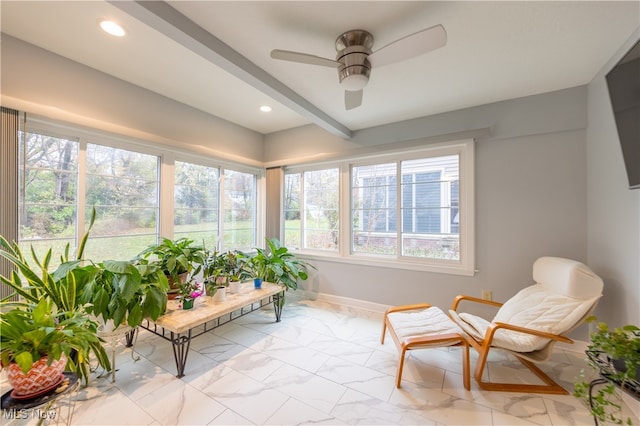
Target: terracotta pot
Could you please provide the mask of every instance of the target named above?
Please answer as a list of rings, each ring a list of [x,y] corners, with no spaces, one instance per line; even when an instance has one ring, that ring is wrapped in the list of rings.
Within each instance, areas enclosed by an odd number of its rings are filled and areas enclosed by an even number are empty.
[[[19,395],[28,395],[37,394],[48,389],[52,389],[60,383],[67,360],[66,356],[62,354],[59,360],[54,360],[51,365],[47,365],[47,356],[43,357],[34,363],[29,371],[25,374],[17,363],[10,363],[6,369],[9,382],[13,388],[15,393]]]
[[[167,279],[169,283],[169,290],[167,294],[168,296],[168,300],[172,300],[176,299],[180,292],[180,286],[186,282],[188,278],[188,272],[186,272],[178,275],[178,282],[175,281],[172,276],[166,275]]]

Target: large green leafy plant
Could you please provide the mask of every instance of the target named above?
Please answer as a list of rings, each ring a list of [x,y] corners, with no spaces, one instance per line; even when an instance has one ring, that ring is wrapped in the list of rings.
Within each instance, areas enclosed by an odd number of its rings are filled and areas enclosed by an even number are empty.
[[[69,320],[77,321],[77,315],[86,315],[80,300],[79,295],[86,283],[85,274],[81,272],[81,259],[88,236],[88,232],[83,238],[79,247],[76,259],[70,260],[70,250],[68,244],[61,258],[61,265],[53,272],[49,272],[49,266],[52,256],[52,252],[50,248],[41,261],[33,249],[31,250],[34,266],[28,261],[16,243],[11,244],[4,237],[0,236],[0,255],[13,264],[16,270],[12,272],[11,277],[0,276],[0,281],[10,287],[14,292],[2,301],[3,310],[14,309],[20,309],[20,305],[8,301],[16,295],[20,296],[24,304],[22,307],[26,309],[35,309],[28,306],[44,306],[39,304],[46,300],[46,306],[59,324]],[[70,367],[84,380],[85,384],[89,382],[90,357],[86,355],[86,351],[93,353],[101,366],[107,370],[111,369],[110,362],[97,336],[90,337],[88,333],[82,333],[86,341],[79,352],[76,347],[71,346],[75,351],[70,360]],[[87,319],[89,331],[94,332],[98,324]],[[18,318],[23,314],[14,313],[15,317],[8,318]],[[3,325],[2,335],[4,338],[6,332]],[[81,341],[80,336],[76,342],[79,346]]]
[[[120,261],[108,260],[98,264],[91,264],[78,270],[78,273],[87,274],[84,278],[86,282],[80,295],[80,299],[86,306],[86,311],[105,321],[113,320],[115,328],[124,323],[131,327],[137,327],[146,317],[155,320],[166,311],[168,282],[164,273],[155,266],[146,264],[134,265],[128,261]]]
[[[293,290],[297,289],[299,279],[305,281],[308,277],[308,268],[315,268],[310,264],[289,251],[287,247],[281,245],[280,241],[276,238],[266,239],[267,249],[256,248],[256,254],[250,257],[247,263],[247,266],[252,276],[256,278],[262,278],[264,281],[282,284]]]
[[[179,282],[179,276],[186,273],[197,274],[201,269],[205,262],[206,256],[206,251],[204,247],[199,245],[195,245],[193,240],[186,238],[182,238],[174,240],[163,238],[161,242],[150,246],[137,255],[137,263],[146,264],[152,263],[156,265],[168,276],[172,278],[175,282]]]

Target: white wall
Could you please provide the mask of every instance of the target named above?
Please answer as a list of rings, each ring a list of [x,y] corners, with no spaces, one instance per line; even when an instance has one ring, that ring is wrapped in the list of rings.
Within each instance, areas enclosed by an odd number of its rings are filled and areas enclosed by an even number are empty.
[[[2,33],[2,68],[0,74],[3,106],[88,127],[193,151],[197,153],[253,165],[262,165],[263,138],[261,134],[210,115],[152,92],[77,63]]]
[[[636,30],[627,41],[588,86],[587,168],[588,172],[588,253],[589,262],[597,273],[603,277],[605,284],[604,296],[596,311],[597,318],[614,326],[629,324],[640,324],[640,189],[629,190],[627,177],[605,79],[605,75],[640,37],[640,30]]]
[[[309,158],[346,155],[368,146],[387,145],[390,140],[400,145],[407,140],[426,143],[442,139],[442,135],[454,135],[489,128],[489,134],[478,138],[475,157],[477,275],[468,277],[376,267],[374,263],[367,267],[335,262],[313,260],[318,270],[305,286],[314,292],[390,305],[423,301],[447,308],[456,294],[465,293],[480,297],[482,289],[491,289],[495,300],[504,301],[520,289],[533,283],[532,264],[538,256],[548,255],[572,258],[587,262],[586,121],[586,86],[556,92],[492,104],[382,127],[357,133],[353,141],[343,141],[313,127],[305,127],[268,135],[265,142],[265,159],[279,165],[296,160],[295,156]],[[586,326],[574,333],[576,338],[586,337]]]

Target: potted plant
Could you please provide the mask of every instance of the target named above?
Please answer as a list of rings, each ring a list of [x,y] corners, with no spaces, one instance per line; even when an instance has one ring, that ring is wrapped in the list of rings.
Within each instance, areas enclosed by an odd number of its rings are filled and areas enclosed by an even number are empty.
[[[240,283],[249,277],[249,275],[245,268],[245,264],[248,258],[241,252],[237,251],[229,251],[221,256],[223,259],[223,273],[226,278],[230,291],[236,294],[239,290]]]
[[[0,256],[8,260],[19,271],[10,277],[0,276],[0,282],[10,287],[15,292],[6,299],[16,295],[21,297],[24,302],[35,306],[43,299],[49,300],[50,307],[55,314],[58,322],[64,321],[74,316],[77,310],[84,311],[79,297],[90,277],[82,270],[82,258],[90,230],[95,220],[95,209],[90,220],[89,229],[82,238],[75,259],[70,259],[70,248],[68,243],[61,258],[62,262],[55,271],[49,272],[49,266],[53,251],[49,249],[43,258],[39,259],[32,249],[33,267],[22,252],[17,243],[9,243],[4,237],[0,236]],[[89,381],[90,357],[72,352],[72,358],[70,366],[87,385]],[[108,371],[112,368],[101,344],[89,345],[89,349],[98,361],[100,366]]]
[[[174,295],[178,293],[180,284],[186,282],[190,274],[195,275],[201,270],[205,261],[206,251],[203,246],[195,245],[193,240],[186,238],[182,238],[175,240],[163,238],[161,242],[150,246],[138,254],[135,260],[135,264],[145,264],[154,263],[164,272],[168,279],[171,288],[170,293]]]
[[[97,264],[92,264],[79,269],[87,275],[87,281],[80,296],[81,303],[86,304],[87,312],[94,315],[106,324],[112,322],[108,329],[114,329],[123,324],[133,328],[141,324],[146,317],[155,320],[166,311],[168,282],[163,272],[153,264],[147,264],[135,265],[128,261],[120,261],[108,260]]]
[[[203,294],[201,287],[196,283],[192,281],[188,281],[180,286],[180,293],[179,297],[181,301],[183,309],[192,309],[194,305],[195,300]]]
[[[203,275],[205,278],[205,284],[209,293],[213,296],[215,287],[226,286],[233,292],[237,292],[239,283],[249,277],[249,275],[245,268],[245,264],[247,257],[242,252],[236,251],[228,251],[224,253],[213,251],[208,254],[203,267]]]
[[[616,424],[631,424],[631,418],[624,419],[620,417],[621,407],[614,395],[618,386],[622,389],[640,389],[640,328],[634,325],[627,325],[612,329],[604,322],[598,323],[594,332],[590,333],[591,340],[588,346],[587,352],[589,364],[597,373],[607,380],[605,386],[599,387],[595,395],[590,395],[590,383],[585,380],[584,372],[574,384],[574,396],[586,402],[595,418],[602,422],[610,421]],[[596,321],[596,317],[591,317],[586,320],[592,322]]]
[[[251,258],[249,262],[252,266],[252,270],[256,277],[262,278],[265,281],[285,285],[289,289],[293,290],[297,289],[297,285],[298,279],[305,280],[308,278],[308,268],[315,268],[314,266],[303,260],[283,246],[277,238],[266,239],[267,249],[256,248],[256,254]]]
[[[53,302],[47,298],[42,298],[36,304],[25,302],[2,302],[0,309],[0,324],[2,331],[0,338],[0,354],[3,367],[7,369],[7,376],[17,395],[28,397],[52,389],[62,381],[62,372],[68,363],[71,370],[80,371],[82,377],[87,378],[89,374],[88,365],[84,360],[89,360],[91,352],[97,356],[100,364],[110,368],[109,359],[96,333],[97,325],[80,309],[69,311],[57,311]]]

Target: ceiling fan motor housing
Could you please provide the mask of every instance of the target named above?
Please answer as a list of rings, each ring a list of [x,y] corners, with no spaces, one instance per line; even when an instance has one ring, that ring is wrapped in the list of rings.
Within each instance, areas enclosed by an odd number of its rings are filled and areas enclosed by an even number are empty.
[[[338,37],[335,43],[337,52],[336,59],[341,64],[338,68],[339,79],[341,84],[349,91],[357,91],[362,89],[367,83],[369,79],[371,69],[371,65],[367,57],[372,53],[371,49],[373,45],[373,37],[369,32],[362,30],[352,30],[344,33]]]

